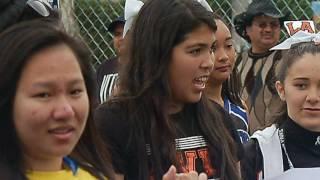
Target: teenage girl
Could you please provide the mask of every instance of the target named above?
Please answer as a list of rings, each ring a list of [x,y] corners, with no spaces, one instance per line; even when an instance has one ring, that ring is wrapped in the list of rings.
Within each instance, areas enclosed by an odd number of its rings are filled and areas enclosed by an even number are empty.
[[[294,42],[298,39],[300,43],[291,43],[291,47],[286,54],[279,65],[278,70],[278,80],[276,83],[276,88],[280,97],[284,104],[282,111],[276,118],[273,125],[261,131],[254,133],[252,139],[245,146],[245,157],[242,164],[244,179],[252,180],[265,179],[272,179],[272,178],[284,180],[288,179],[292,180],[301,179],[316,179],[320,174],[320,79],[319,75],[320,67],[320,46],[315,44],[313,41],[305,42],[304,41],[313,39],[314,35],[309,34],[300,39],[291,37],[290,41]]]
[[[211,178],[220,178],[226,180],[239,180],[238,159],[237,150],[234,138],[241,144],[236,131],[221,109],[212,106],[202,95],[213,66],[213,59],[216,25],[212,12],[202,4],[195,0],[148,0],[142,7],[134,21],[128,35],[126,61],[124,68],[119,75],[119,85],[117,94],[106,103],[97,109],[95,118],[99,124],[100,130],[106,142],[111,144],[112,161],[119,179],[134,179],[145,180],[151,177],[158,180],[167,172],[170,166],[174,165],[179,173],[185,173],[193,171],[204,172]]]
[[[99,137],[92,117],[95,101],[95,80],[92,78],[94,74],[90,67],[90,54],[83,44],[77,40],[72,38],[62,31],[43,21],[36,21],[22,23],[9,28],[0,35],[0,77],[0,126],[0,177],[4,179],[27,180],[54,180],[58,179],[73,180],[88,180],[114,178],[106,146]]]
[[[218,104],[222,107],[231,115],[232,121],[235,125],[242,143],[246,143],[249,139],[248,128],[248,118],[246,109],[244,104],[240,97],[240,86],[238,78],[238,73],[236,68],[234,68],[236,53],[233,43],[232,37],[229,29],[221,19],[217,18],[216,17],[215,21],[217,25],[217,30],[215,33],[216,38],[215,45],[216,49],[214,55],[215,61],[213,69],[206,87],[205,92],[208,97],[213,104]]]

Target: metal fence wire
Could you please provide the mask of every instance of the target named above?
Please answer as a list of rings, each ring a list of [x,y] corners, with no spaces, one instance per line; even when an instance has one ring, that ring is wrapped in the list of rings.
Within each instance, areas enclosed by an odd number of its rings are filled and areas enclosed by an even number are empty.
[[[93,57],[92,65],[96,68],[102,62],[109,58],[115,56],[115,52],[112,46],[112,35],[107,29],[108,24],[114,19],[121,15],[123,15],[125,0],[75,0],[73,6],[73,11],[75,20],[77,23],[80,34],[89,47]],[[234,16],[244,11],[251,1],[252,0],[207,0],[215,12],[227,23],[233,28],[232,20]],[[289,13],[292,20],[311,20],[313,17],[313,12],[311,8],[311,0],[272,0],[274,2],[282,13]],[[237,43],[243,45],[245,42],[234,34]],[[281,36],[285,36],[283,32]]]

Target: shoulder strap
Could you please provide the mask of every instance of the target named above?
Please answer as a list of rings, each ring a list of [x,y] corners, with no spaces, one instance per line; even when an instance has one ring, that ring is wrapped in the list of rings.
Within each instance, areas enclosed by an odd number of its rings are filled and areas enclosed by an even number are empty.
[[[251,138],[257,139],[263,158],[263,165],[264,169],[263,173],[264,179],[267,179],[272,178],[281,174],[284,172],[283,163],[282,152],[279,138],[278,133],[278,127],[277,129],[275,125],[271,125],[273,126],[268,127],[261,131],[257,131],[253,134]]]

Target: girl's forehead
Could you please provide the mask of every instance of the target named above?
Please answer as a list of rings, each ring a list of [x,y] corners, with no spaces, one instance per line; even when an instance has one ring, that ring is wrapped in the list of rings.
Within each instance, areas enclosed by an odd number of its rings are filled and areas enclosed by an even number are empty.
[[[292,63],[288,69],[288,71],[287,75],[293,75],[293,74],[297,75],[301,74],[302,75],[306,75],[315,72],[320,72],[320,52],[315,54],[307,53],[296,59]]]
[[[304,53],[300,56],[296,58],[292,64],[293,65],[297,63],[301,63],[303,64],[305,62],[309,62],[313,61],[316,62],[320,61],[320,52],[316,53],[312,53],[306,52],[308,53]],[[290,59],[289,60],[290,62]]]

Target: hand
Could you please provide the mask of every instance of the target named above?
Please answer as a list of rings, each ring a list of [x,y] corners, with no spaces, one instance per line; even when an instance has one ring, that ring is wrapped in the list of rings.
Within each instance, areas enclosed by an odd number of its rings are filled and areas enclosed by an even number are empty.
[[[199,176],[198,173],[194,171],[187,173],[181,173],[177,174],[176,172],[176,168],[173,166],[172,165],[163,177],[162,180],[207,180],[207,176],[205,173],[201,173]]]

